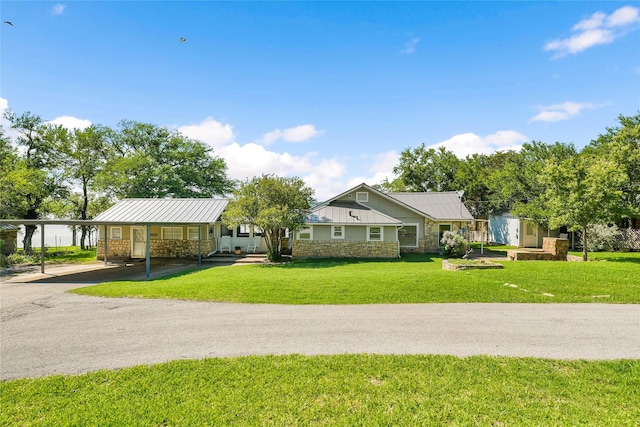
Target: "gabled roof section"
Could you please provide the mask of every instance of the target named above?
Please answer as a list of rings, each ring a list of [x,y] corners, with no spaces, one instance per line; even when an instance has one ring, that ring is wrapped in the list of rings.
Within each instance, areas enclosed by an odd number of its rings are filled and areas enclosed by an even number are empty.
[[[206,224],[216,222],[229,202],[227,199],[217,198],[195,198],[193,199],[123,199],[107,210],[96,217],[94,221],[121,222],[125,223],[170,224]]]
[[[389,193],[388,195],[393,198],[424,213],[428,217],[437,220],[470,221],[474,219],[460,198],[457,192],[453,191],[447,192],[407,192]]]
[[[402,222],[396,219],[356,202],[348,201],[334,201],[336,200],[320,205],[313,209],[305,219],[305,224],[334,224],[357,225],[402,225]]]

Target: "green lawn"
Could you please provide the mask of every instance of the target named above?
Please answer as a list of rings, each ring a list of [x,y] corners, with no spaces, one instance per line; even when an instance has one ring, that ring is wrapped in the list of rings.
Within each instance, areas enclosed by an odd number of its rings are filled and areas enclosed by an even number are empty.
[[[562,361],[522,358],[484,357],[354,355],[320,356],[310,357],[293,355],[181,361],[73,376],[57,376],[0,383],[0,425],[99,426],[310,425],[328,426],[379,425],[466,425],[493,426],[528,425],[532,426],[553,425],[633,426],[640,420],[640,361]]]
[[[311,304],[425,303],[430,302],[577,302],[640,303],[640,253],[618,253],[601,262],[550,262],[538,261],[504,262],[505,268],[501,270],[442,271],[442,258],[423,255],[407,256],[400,260],[384,261],[338,260],[303,260],[277,265],[259,265],[236,267],[215,267],[150,281],[134,282],[115,282],[77,289],[71,292],[89,295],[125,297],[165,298],[256,303]]]
[[[50,264],[65,264],[88,263],[96,261],[96,248],[83,250],[78,246],[63,246],[55,248],[51,247],[45,248],[45,263]],[[33,248],[33,255],[29,256],[24,254],[21,248],[18,253],[10,255],[11,264],[39,264],[41,261],[40,248]]]

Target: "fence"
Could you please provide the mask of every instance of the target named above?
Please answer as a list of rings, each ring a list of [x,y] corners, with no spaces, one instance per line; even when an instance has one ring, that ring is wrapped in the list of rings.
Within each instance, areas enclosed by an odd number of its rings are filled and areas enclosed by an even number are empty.
[[[620,229],[620,234],[617,240],[620,247],[626,248],[632,250],[640,250],[640,229],[632,229]]]

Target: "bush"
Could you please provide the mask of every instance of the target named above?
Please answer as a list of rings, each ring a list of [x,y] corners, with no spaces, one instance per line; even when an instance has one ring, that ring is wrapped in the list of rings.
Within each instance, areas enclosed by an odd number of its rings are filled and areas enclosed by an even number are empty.
[[[441,243],[444,247],[444,254],[451,257],[461,257],[465,255],[469,246],[468,242],[462,235],[449,231],[445,231],[441,240]]]
[[[597,224],[590,227],[587,232],[587,247],[588,251],[595,252],[610,251],[614,249],[617,239],[620,235],[620,232],[617,226],[609,226],[602,224]]]

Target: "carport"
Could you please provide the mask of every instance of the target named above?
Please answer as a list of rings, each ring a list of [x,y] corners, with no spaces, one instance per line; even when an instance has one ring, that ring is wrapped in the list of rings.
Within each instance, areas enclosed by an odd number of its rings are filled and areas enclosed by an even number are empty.
[[[31,219],[31,220],[24,219],[16,220],[4,220],[0,219],[0,224],[21,225],[34,225],[40,227],[41,241],[40,247],[41,269],[41,273],[45,274],[45,235],[46,225],[86,226],[93,226],[126,225],[131,225],[145,227],[146,231],[146,254],[145,258],[146,264],[146,277],[149,278],[151,273],[150,231],[152,225],[166,225],[170,223],[147,223],[119,221],[76,220]],[[202,257],[201,244],[202,236],[198,232],[198,265],[201,265]],[[108,239],[104,238],[104,264],[108,264]],[[177,224],[171,221],[171,225]]]

